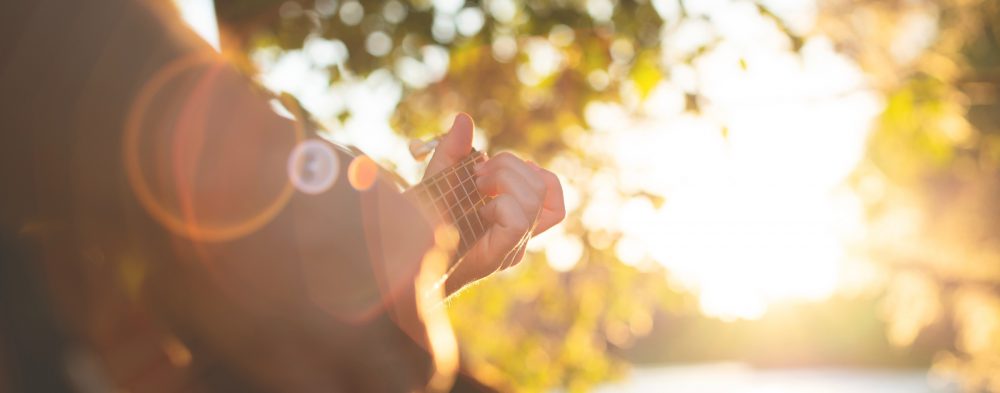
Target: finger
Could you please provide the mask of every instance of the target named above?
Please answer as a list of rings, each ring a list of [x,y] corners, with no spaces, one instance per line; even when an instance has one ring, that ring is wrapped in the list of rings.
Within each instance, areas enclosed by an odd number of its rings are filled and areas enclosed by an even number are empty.
[[[490,229],[483,238],[482,250],[485,261],[492,261],[497,265],[514,262],[505,260],[516,247],[520,246],[525,235],[530,230],[531,220],[525,213],[517,201],[509,195],[501,195],[488,203],[480,209],[480,213],[483,218],[492,224]]]
[[[525,243],[518,246],[516,253],[510,260],[506,267],[509,268],[518,265],[522,261],[524,256],[526,252],[526,243]]]
[[[501,269],[503,264],[517,260],[506,259],[514,251],[530,228],[530,220],[524,213],[515,198],[509,195],[500,195],[479,209],[480,216],[490,224],[490,228],[484,236],[480,238],[465,259],[465,263],[458,265],[458,269],[448,278],[448,285],[452,288],[458,288],[470,282],[477,280]]]
[[[542,202],[542,197],[533,192],[527,184],[527,181],[516,171],[505,168],[476,178],[477,186],[482,193],[489,196],[504,195],[509,195],[513,197],[526,215],[531,218],[532,224],[538,216]]]
[[[426,178],[459,162],[463,159],[471,152],[472,146],[472,140],[474,125],[472,118],[467,113],[459,113],[455,118],[452,126],[448,133],[444,135],[437,146],[425,172],[425,178]]]
[[[511,153],[505,152],[501,152],[487,161],[478,169],[477,174],[483,176],[500,170],[507,169],[513,170],[519,174],[524,178],[529,189],[541,198],[545,197],[546,185],[539,174],[538,171],[521,159]]]
[[[529,162],[529,164],[538,171],[540,177],[546,186],[546,192],[542,202],[542,208],[533,234],[536,235],[541,233],[562,221],[566,215],[563,190],[559,179],[554,173]]]
[[[482,218],[496,228],[513,233],[517,239],[512,240],[508,245],[512,245],[530,228],[530,221],[529,217],[525,215],[520,205],[514,197],[504,194],[493,199],[480,208],[479,212]]]

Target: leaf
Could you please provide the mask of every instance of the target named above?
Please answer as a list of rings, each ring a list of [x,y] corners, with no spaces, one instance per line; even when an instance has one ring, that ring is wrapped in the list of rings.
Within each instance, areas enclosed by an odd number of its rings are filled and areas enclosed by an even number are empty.
[[[632,68],[631,75],[631,79],[640,94],[640,98],[645,99],[659,83],[664,77],[659,65],[657,52],[650,50],[645,50],[640,53],[635,62]]]

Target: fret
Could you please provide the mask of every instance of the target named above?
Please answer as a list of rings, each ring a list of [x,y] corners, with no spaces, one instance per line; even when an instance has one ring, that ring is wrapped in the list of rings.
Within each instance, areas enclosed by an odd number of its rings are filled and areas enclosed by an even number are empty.
[[[450,186],[446,185],[443,189],[441,183],[441,179],[450,174],[458,170],[458,166],[446,169],[447,173],[438,174],[413,187],[431,191],[432,186],[434,190],[434,193],[438,195],[434,200],[440,199],[446,192],[458,186]],[[472,173],[466,169],[466,174],[463,178],[462,184],[466,193],[473,194],[477,191],[474,184]]]
[[[459,249],[462,250],[466,250],[470,248],[471,246],[471,241],[467,235],[466,237],[463,233],[463,235],[460,235],[460,245]],[[466,220],[467,223],[467,218],[463,216],[461,220]],[[455,220],[457,222],[460,220]],[[464,231],[460,231],[460,233],[462,232]]]
[[[456,216],[453,208],[457,202],[457,195],[451,185],[449,185],[448,190],[444,192],[443,196],[442,196],[446,211],[450,216],[452,222],[456,222],[459,217]]]
[[[476,225],[473,229],[478,233],[485,233],[486,228],[478,214],[478,208],[485,205],[485,198],[478,194],[478,189],[474,181],[473,182],[474,176],[467,165],[462,167],[463,172],[467,179],[471,180],[468,182],[463,182],[463,187],[471,205],[466,209],[476,213],[471,215],[475,220]],[[470,197],[474,195],[478,196],[477,200],[473,201]],[[469,216],[469,213],[464,215]]]
[[[460,210],[460,214],[449,214],[449,217],[453,217],[457,218],[462,217],[468,215],[476,209],[480,207],[485,204],[486,201],[484,197],[474,203],[470,197],[464,197],[469,202],[467,206]],[[440,210],[447,210],[451,213],[455,212],[455,205],[451,205],[450,208],[446,205],[442,207],[442,204],[436,203],[431,206]],[[442,197],[439,197],[435,200],[438,202],[443,202]],[[442,216],[445,212],[441,212]],[[464,207],[462,206],[456,206],[459,207]]]
[[[487,228],[479,214],[479,209],[489,201],[479,193],[472,168],[475,164],[484,160],[484,156],[478,152],[474,152],[460,162],[426,179],[406,192],[414,194],[429,214],[455,226],[459,233],[459,242],[456,256],[460,256],[475,244],[482,235],[486,233]]]

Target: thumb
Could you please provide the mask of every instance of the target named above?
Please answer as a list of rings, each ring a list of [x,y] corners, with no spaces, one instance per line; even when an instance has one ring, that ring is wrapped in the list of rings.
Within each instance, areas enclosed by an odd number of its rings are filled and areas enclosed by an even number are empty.
[[[455,118],[452,126],[448,133],[442,137],[429,163],[424,178],[428,177],[457,163],[463,159],[471,152],[472,146],[471,147],[474,125],[471,116],[465,113],[459,113]]]

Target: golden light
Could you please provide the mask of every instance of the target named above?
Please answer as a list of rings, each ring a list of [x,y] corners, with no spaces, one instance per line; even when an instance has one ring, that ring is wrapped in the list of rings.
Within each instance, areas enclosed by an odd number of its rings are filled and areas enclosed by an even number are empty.
[[[869,125],[881,106],[873,93],[865,90],[861,73],[853,64],[837,55],[825,39],[808,40],[799,58],[778,48],[759,46],[749,49],[725,42],[701,61],[674,74],[675,78],[657,86],[643,108],[646,117],[632,118],[622,104],[598,103],[587,109],[587,121],[597,131],[584,145],[612,161],[616,170],[600,170],[589,181],[590,203],[581,214],[585,227],[622,233],[613,250],[623,263],[636,266],[651,260],[665,267],[672,282],[699,294],[701,312],[726,320],[759,318],[775,302],[823,300],[837,291],[843,262],[848,255],[846,236],[860,227],[861,211],[859,199],[843,183],[862,156]],[[685,112],[684,95],[697,82],[706,98],[700,113]],[[621,197],[638,191],[663,196],[664,202],[658,207],[645,197]],[[747,58],[751,67],[742,70],[739,59]]]
[[[418,295],[416,301],[419,315],[426,327],[429,349],[433,355],[434,371],[426,387],[426,391],[447,391],[451,389],[459,365],[458,346],[454,333],[450,324],[446,310],[442,305],[446,296],[442,278],[446,276],[452,250],[459,239],[458,232],[450,225],[441,225],[434,230],[435,244],[424,256],[416,281],[416,290]]]
[[[460,240],[460,235],[457,229],[452,225],[439,225],[434,232],[434,237],[436,246],[448,252],[451,252],[457,248]]]
[[[122,147],[122,160],[131,189],[145,210],[162,225],[176,234],[197,240],[216,242],[234,239],[255,231],[269,222],[284,208],[295,190],[291,183],[286,183],[273,193],[260,193],[264,198],[250,200],[239,208],[231,210],[205,208],[218,202],[213,194],[193,192],[199,185],[195,170],[204,171],[206,167],[221,168],[240,161],[232,158],[210,157],[201,151],[207,127],[204,121],[206,111],[210,110],[206,95],[215,79],[223,69],[217,66],[212,55],[196,54],[178,58],[160,68],[141,88],[128,112],[125,124]],[[183,98],[184,106],[177,125],[169,127],[156,127],[145,124],[147,112],[165,90],[185,73],[200,71],[197,88]],[[257,178],[248,179],[245,173],[220,170],[216,174],[235,173],[245,177],[231,176],[227,178],[241,180],[240,186],[259,186]],[[168,160],[157,160],[150,141],[169,143],[170,149],[157,147],[170,156]],[[153,190],[164,187],[178,195],[172,200]],[[155,173],[168,173],[173,183],[156,181]],[[296,142],[303,139],[303,130],[296,126],[292,137]],[[244,140],[254,143],[259,142],[249,134]]]
[[[359,191],[364,191],[370,188],[375,182],[378,172],[378,167],[372,159],[364,155],[360,155],[352,160],[348,168],[348,179],[352,187]]]
[[[189,366],[193,358],[192,354],[188,348],[180,340],[175,337],[167,337],[162,343],[162,350],[172,365],[176,367],[184,367]]]
[[[566,271],[571,270],[576,265],[583,255],[583,245],[580,239],[576,237],[569,236],[564,233],[553,231],[553,237],[547,244],[545,251],[546,259],[551,267],[558,271]]]

